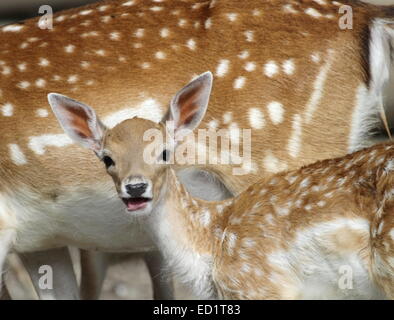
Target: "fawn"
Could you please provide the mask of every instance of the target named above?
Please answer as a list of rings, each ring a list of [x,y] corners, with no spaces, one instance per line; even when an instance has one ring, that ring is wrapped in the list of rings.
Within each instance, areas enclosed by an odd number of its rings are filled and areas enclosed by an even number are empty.
[[[159,160],[154,164],[148,164],[143,154],[149,143],[142,138],[149,129],[159,130],[164,136],[174,129],[173,142],[177,145],[187,132],[198,126],[207,108],[213,77],[209,72],[200,76],[179,92],[172,100],[170,110],[160,123],[138,118],[129,119],[110,129],[105,128],[91,108],[66,97],[55,94],[48,95],[52,107],[66,133],[76,142],[95,151],[98,157],[103,160],[129,213],[142,222],[157,243],[175,274],[191,286],[201,298],[248,299],[361,298],[394,298],[394,175],[394,144],[381,144],[340,158],[321,161],[295,170],[279,173],[263,179],[232,199],[210,202],[193,198],[179,181],[175,173],[176,166],[167,163],[169,151],[166,146],[156,153]],[[341,281],[343,270],[349,270],[349,282],[345,287]],[[172,129],[165,120],[172,120]]]

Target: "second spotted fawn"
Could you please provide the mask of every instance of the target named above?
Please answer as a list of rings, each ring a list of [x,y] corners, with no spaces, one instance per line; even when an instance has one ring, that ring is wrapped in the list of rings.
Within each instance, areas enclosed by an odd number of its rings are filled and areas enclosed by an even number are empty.
[[[209,202],[193,198],[179,181],[172,164],[166,163],[169,152],[165,147],[157,154],[161,161],[149,165],[144,159],[144,151],[150,142],[143,139],[144,133],[151,129],[159,130],[164,136],[170,132],[166,121],[171,119],[176,133],[172,135],[175,145],[183,129],[193,130],[198,126],[206,111],[212,84],[212,75],[206,72],[181,90],[172,100],[169,112],[160,123],[138,118],[128,119],[110,130],[104,126],[90,107],[60,95],[52,94],[48,97],[53,110],[65,131],[74,141],[93,150],[104,162],[127,209],[153,236],[175,274],[192,287],[200,298],[247,299],[353,299],[394,298],[394,144],[381,144],[340,158],[321,161],[297,170],[277,174],[264,178],[233,199],[217,202]]]

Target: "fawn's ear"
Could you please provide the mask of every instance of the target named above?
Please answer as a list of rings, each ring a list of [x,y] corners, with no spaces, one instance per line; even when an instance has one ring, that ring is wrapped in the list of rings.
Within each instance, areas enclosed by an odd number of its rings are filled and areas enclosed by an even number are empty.
[[[90,149],[97,152],[101,149],[104,135],[106,128],[98,118],[94,110],[90,107],[72,99],[62,95],[54,93],[50,93],[48,96],[48,100],[51,107],[61,126],[67,135],[75,142],[86,148]]]
[[[182,131],[186,133],[191,131],[198,127],[205,114],[209,102],[209,98],[211,93],[213,77],[211,72],[205,72],[192,81],[175,95],[171,102],[170,108],[167,114],[162,121],[173,121],[176,138],[181,138],[183,136]]]

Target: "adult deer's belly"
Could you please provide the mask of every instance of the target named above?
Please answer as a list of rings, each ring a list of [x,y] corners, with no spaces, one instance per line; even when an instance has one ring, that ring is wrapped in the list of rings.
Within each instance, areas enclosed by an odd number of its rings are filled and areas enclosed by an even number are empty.
[[[16,195],[6,197],[7,203],[16,217],[17,225],[17,237],[14,247],[16,251],[21,252],[40,250],[68,245],[86,249],[94,249],[115,252],[138,252],[151,250],[154,246],[148,235],[144,231],[141,223],[137,223],[134,217],[126,212],[124,205],[118,198],[111,185],[101,184],[91,188],[81,187],[69,189],[57,197],[56,201],[45,199],[28,189],[18,191]]]

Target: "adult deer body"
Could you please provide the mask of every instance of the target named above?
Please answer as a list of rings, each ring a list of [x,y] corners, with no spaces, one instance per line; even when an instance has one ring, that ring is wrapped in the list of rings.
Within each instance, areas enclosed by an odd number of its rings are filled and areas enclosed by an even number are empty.
[[[111,251],[140,251],[150,248],[151,242],[125,213],[107,176],[97,170],[97,163],[91,161],[87,153],[81,153],[61,131],[54,118],[47,110],[45,97],[48,92],[57,91],[93,105],[108,127],[136,114],[156,121],[160,120],[170,96],[179,86],[204,70],[214,70],[217,77],[209,111],[201,127],[230,128],[236,137],[237,128],[251,127],[253,150],[250,174],[232,177],[232,167],[219,165],[208,168],[221,178],[231,193],[238,193],[263,173],[269,174],[316,160],[344,154],[368,143],[369,129],[379,128],[378,114],[384,87],[389,80],[391,30],[387,18],[391,13],[389,9],[353,4],[354,25],[352,30],[340,30],[338,26],[338,3],[327,1],[160,1],[106,1],[79,9],[68,10],[54,16],[54,29],[40,30],[35,19],[1,28],[0,73],[1,134],[0,155],[0,226],[7,228],[0,232],[1,243],[0,262],[10,248],[21,253],[67,245]]]
[[[148,165],[145,151],[152,142],[144,140],[144,134],[149,130],[157,130],[165,137],[171,130],[168,120],[172,121],[176,134],[170,134],[176,145],[186,129],[191,130],[196,128],[204,115],[211,87],[212,76],[207,72],[180,91],[172,102],[170,111],[160,124],[144,119],[136,118],[124,121],[111,130],[104,127],[91,108],[62,96],[52,94],[49,98],[53,109],[64,129],[73,140],[92,150],[106,163],[107,171],[112,177],[119,195],[126,205],[128,213],[140,219],[156,240],[175,272],[191,285],[197,294],[202,298],[261,299],[394,298],[394,219],[393,204],[394,144],[386,144],[375,146],[341,158],[323,161],[292,171],[275,174],[254,184],[233,199],[213,202],[193,198],[180,183],[166,155],[173,152],[167,145],[158,144],[154,164]],[[350,269],[350,286],[340,282],[343,268]]]

